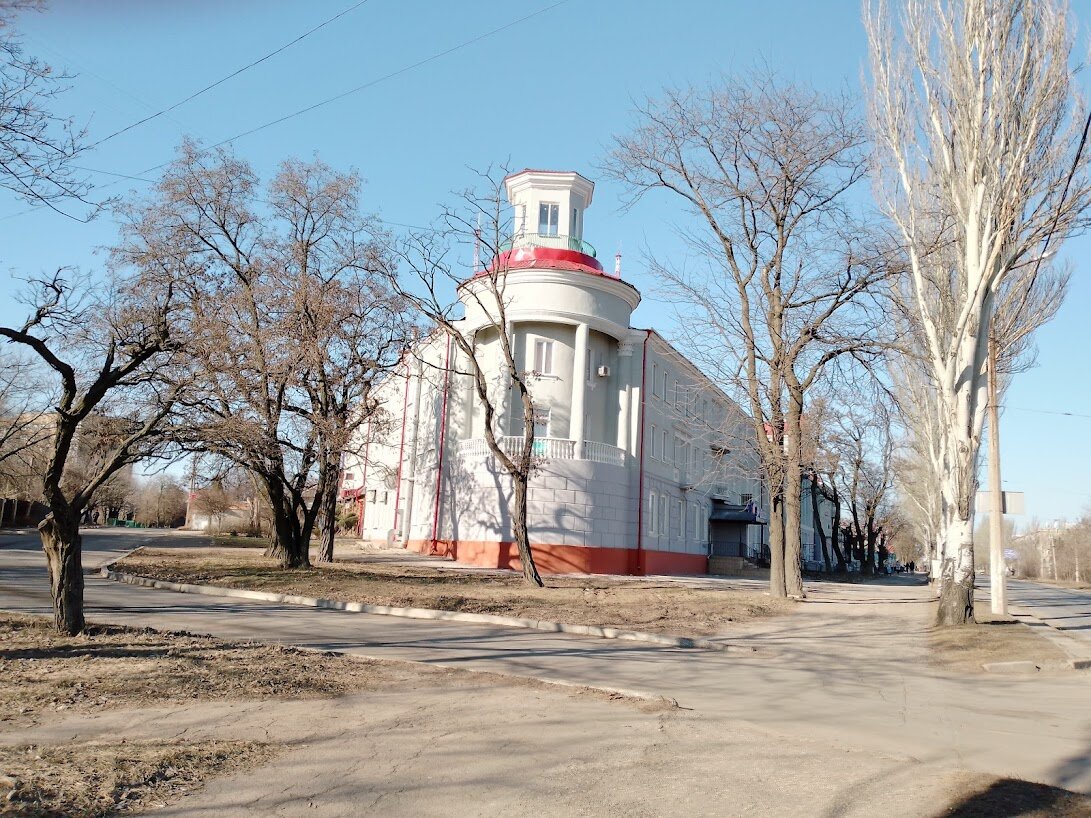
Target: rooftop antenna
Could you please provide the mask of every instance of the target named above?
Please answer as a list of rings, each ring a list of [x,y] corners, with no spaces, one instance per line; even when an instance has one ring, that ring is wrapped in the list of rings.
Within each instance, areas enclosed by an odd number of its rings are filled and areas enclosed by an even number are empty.
[[[614,269],[615,277],[621,278],[622,261],[621,244],[619,240],[618,249],[615,258],[615,267]]]
[[[480,248],[481,226],[481,214],[477,214],[477,226],[474,232],[473,263],[472,273],[476,275],[480,269]]]

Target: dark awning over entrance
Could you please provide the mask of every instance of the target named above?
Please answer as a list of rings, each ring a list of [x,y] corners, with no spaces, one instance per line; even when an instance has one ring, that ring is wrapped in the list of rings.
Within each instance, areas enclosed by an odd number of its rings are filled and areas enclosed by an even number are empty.
[[[711,522],[727,522],[757,524],[764,522],[759,515],[759,511],[755,504],[733,504],[714,500],[709,518]]]

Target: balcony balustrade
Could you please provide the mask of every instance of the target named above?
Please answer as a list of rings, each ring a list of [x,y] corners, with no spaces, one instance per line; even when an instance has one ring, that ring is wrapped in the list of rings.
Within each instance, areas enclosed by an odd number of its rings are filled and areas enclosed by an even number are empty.
[[[505,252],[514,248],[525,247],[538,247],[571,250],[585,254],[593,258],[597,258],[597,252],[591,244],[577,237],[565,235],[530,233],[525,233],[514,236],[513,240],[502,242],[499,248],[499,252]]]
[[[585,440],[578,457],[575,440],[556,438],[535,438],[532,445],[532,452],[535,456],[550,460],[582,460],[620,466],[626,466],[627,456],[625,451],[609,444]],[[463,460],[482,459],[492,455],[487,442],[483,437],[458,441],[458,454]],[[522,452],[524,440],[523,436],[503,436],[496,438],[502,451],[509,456],[516,456]]]

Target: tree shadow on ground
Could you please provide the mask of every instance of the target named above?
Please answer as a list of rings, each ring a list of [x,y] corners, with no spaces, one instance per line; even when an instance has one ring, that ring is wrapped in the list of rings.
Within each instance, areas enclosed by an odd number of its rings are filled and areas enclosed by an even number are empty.
[[[955,803],[941,814],[942,818],[1085,818],[1091,814],[1091,797],[1057,787],[1011,778],[999,778],[984,787],[964,795]]]

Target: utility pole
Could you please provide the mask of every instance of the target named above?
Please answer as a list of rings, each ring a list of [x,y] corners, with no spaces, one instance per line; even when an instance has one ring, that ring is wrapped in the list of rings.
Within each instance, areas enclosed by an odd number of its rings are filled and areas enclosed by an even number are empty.
[[[1006,576],[1003,550],[1003,496],[1001,482],[997,369],[997,345],[995,337],[990,330],[987,347],[988,358],[987,369],[989,443],[989,464],[990,510],[989,514],[990,550],[990,593],[992,614],[1007,615]]]
[[[186,513],[184,529],[191,530],[191,513],[192,505],[196,488],[196,482],[198,462],[198,456],[195,454],[191,454],[191,469],[189,485],[189,489],[187,494]]]
[[[1050,531],[1050,557],[1052,564],[1052,579],[1057,582],[1058,576],[1056,558],[1056,537],[1057,521],[1054,521],[1051,526]]]

